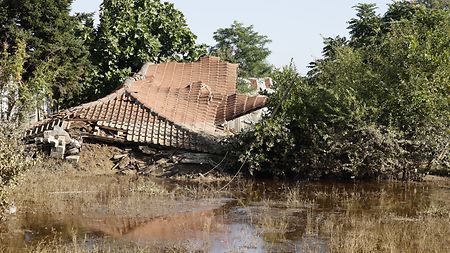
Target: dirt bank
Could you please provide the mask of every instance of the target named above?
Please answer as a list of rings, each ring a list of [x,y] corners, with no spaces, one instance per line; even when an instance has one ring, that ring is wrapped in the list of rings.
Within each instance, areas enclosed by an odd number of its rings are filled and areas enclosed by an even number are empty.
[[[96,174],[116,174],[125,175],[146,176],[170,179],[179,181],[200,182],[206,183],[217,182],[229,182],[233,176],[227,173],[229,164],[226,163],[226,157],[204,154],[188,153],[189,157],[185,159],[186,154],[182,151],[160,150],[162,151],[136,146],[120,146],[97,143],[84,143],[80,155],[80,161],[72,166],[76,169]],[[194,159],[192,163],[189,162]]]

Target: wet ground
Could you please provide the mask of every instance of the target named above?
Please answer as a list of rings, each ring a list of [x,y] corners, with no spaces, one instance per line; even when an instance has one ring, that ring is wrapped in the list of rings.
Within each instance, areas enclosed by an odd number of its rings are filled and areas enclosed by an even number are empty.
[[[446,184],[389,182],[381,183],[334,182],[312,183],[289,183],[237,180],[225,189],[223,183],[202,184],[170,181],[158,179],[139,179],[123,176],[103,175],[94,179],[98,186],[91,188],[83,187],[74,189],[60,188],[55,192],[46,192],[45,201],[23,201],[16,214],[10,216],[3,226],[0,242],[4,251],[11,252],[37,251],[53,252],[45,247],[65,247],[65,252],[106,252],[122,251],[131,252],[138,248],[141,252],[166,251],[213,252],[345,252],[348,247],[359,247],[354,235],[363,235],[368,231],[375,234],[394,233],[386,224],[402,229],[412,223],[419,224],[419,229],[428,229],[431,224],[426,217],[432,217],[444,225],[442,232],[445,239],[445,223],[450,226],[450,187]],[[450,252],[446,241],[436,239],[438,252]],[[355,245],[345,245],[338,240],[342,237],[353,237]],[[147,187],[160,189],[148,191]]]

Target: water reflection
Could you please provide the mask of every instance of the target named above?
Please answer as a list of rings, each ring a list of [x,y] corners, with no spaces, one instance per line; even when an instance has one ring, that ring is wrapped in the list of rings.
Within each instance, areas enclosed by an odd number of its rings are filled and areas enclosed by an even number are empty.
[[[381,215],[388,213],[394,215],[413,217],[431,205],[437,203],[448,205],[442,196],[449,196],[449,189],[434,187],[424,184],[382,183],[318,183],[284,184],[273,182],[238,182],[229,193],[233,198],[227,200],[224,204],[217,206],[205,204],[201,199],[195,203],[180,209],[172,214],[149,218],[145,215],[129,217],[125,215],[115,216],[107,215],[90,217],[86,214],[72,215],[48,215],[41,213],[29,213],[16,217],[22,231],[7,239],[10,251],[20,252],[25,246],[39,243],[57,237],[69,243],[74,237],[87,238],[85,248],[90,249],[97,241],[108,240],[120,241],[142,245],[182,245],[189,251],[224,252],[330,252],[329,236],[320,229],[325,220],[333,216],[351,216],[364,214]],[[107,205],[109,200],[102,199],[103,204]],[[121,201],[126,201],[126,195],[124,195]]]

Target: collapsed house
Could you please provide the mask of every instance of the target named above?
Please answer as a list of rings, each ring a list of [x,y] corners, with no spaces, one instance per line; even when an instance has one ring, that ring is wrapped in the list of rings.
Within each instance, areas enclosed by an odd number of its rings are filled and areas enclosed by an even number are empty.
[[[72,136],[116,143],[135,144],[200,152],[215,153],[220,151],[219,142],[230,134],[226,126],[231,121],[260,109],[266,105],[267,97],[259,95],[236,94],[237,71],[238,65],[222,61],[216,57],[204,57],[196,62],[186,63],[170,62],[158,64],[145,64],[141,70],[112,93],[96,101],[74,107],[53,115],[31,126],[27,132],[26,136],[42,138],[43,133],[58,127],[70,132]]]

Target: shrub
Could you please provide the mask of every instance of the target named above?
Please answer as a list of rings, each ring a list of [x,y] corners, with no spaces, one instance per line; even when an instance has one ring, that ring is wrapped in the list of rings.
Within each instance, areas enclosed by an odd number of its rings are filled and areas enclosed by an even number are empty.
[[[25,158],[24,153],[24,146],[20,139],[20,136],[14,125],[6,123],[0,123],[0,217],[3,212],[4,208],[8,205],[8,201],[5,197],[5,188],[12,185],[17,182],[20,176],[21,172],[28,168],[32,163],[30,160]]]
[[[241,143],[244,150],[240,158],[248,162],[251,172],[258,171],[287,176],[295,175],[310,178],[336,177],[343,178],[372,178],[387,177],[407,179],[428,172],[448,174],[450,170],[450,32],[450,11],[426,8],[409,2],[400,2],[391,4],[388,11],[383,17],[376,16],[373,5],[358,5],[358,18],[351,20],[351,39],[327,39],[323,58],[312,63],[313,70],[305,77],[299,76],[293,65],[274,71],[273,76],[275,93],[270,96],[269,110],[272,114],[256,127],[254,131],[243,135]]]

